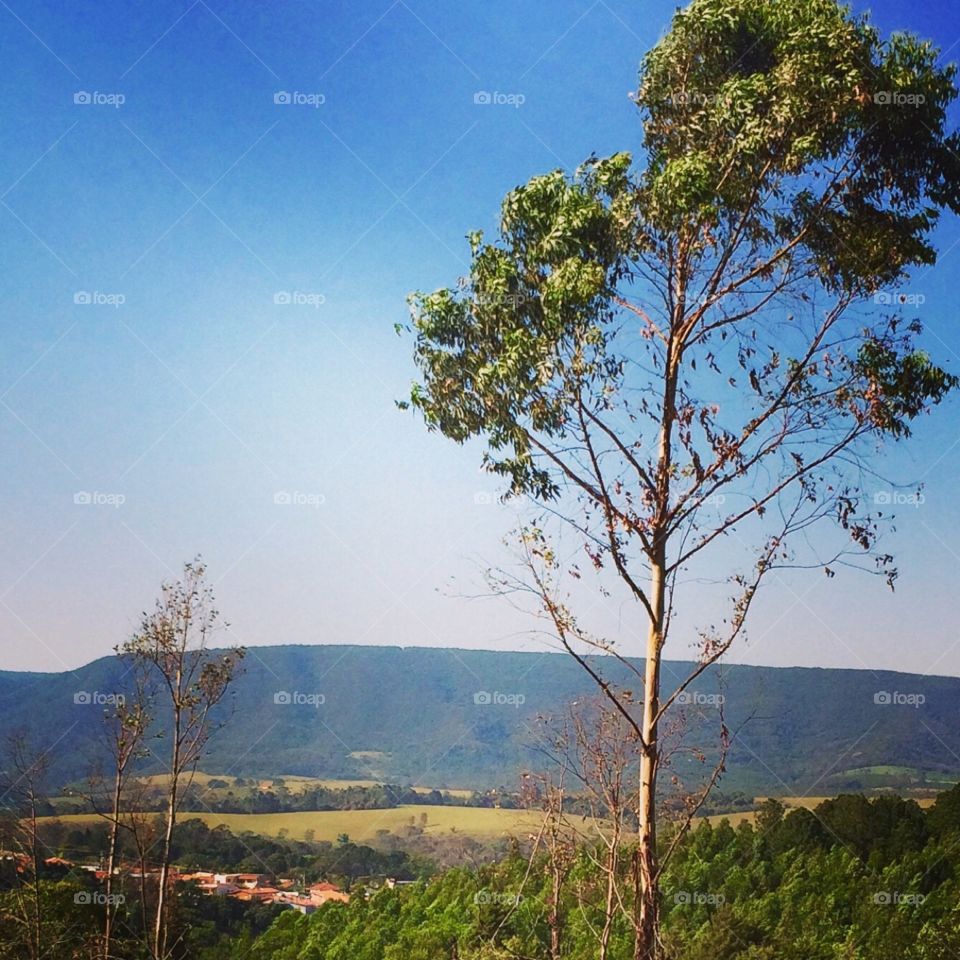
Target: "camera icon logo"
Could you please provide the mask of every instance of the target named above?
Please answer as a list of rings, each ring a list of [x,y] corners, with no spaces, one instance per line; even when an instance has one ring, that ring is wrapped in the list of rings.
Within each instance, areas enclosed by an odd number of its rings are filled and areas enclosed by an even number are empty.
[[[74,293],[73,300],[74,304],[81,305],[88,305],[92,303],[92,297],[90,293],[86,291],[78,291]]]
[[[289,305],[292,301],[292,297],[289,291],[279,291],[274,294],[273,301],[275,305]]]
[[[273,102],[278,105],[285,105],[291,103],[291,96],[289,92],[285,91],[278,91],[274,93]]]
[[[274,693],[274,703],[280,705],[287,705],[291,704],[292,700],[291,694],[287,691],[279,691]]]
[[[74,104],[91,104],[91,96],[89,92],[85,91],[78,91],[73,94],[73,100]]]
[[[474,95],[473,100],[474,104],[481,105],[488,105],[492,103],[492,95],[487,91],[477,91]]]
[[[78,691],[74,693],[73,700],[74,704],[83,705],[88,705],[93,701],[90,693],[86,691]]]
[[[492,695],[487,691],[479,691],[475,693],[473,698],[476,705],[490,705],[493,701]]]

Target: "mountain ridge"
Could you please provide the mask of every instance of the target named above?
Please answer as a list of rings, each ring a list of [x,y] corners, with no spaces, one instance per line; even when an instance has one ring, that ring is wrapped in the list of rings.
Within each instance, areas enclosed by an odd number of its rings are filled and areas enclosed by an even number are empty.
[[[545,718],[562,716],[571,702],[593,694],[592,680],[564,653],[336,643],[251,647],[218,719],[223,725],[212,738],[202,766],[239,776],[288,774],[459,787],[515,786],[521,772],[546,766],[540,747],[546,734]],[[960,770],[960,678],[861,668],[781,667],[730,664],[709,670],[694,686],[695,702],[685,706],[688,742],[714,757],[720,715],[715,701],[722,691],[726,727],[740,731],[729,756],[723,788],[785,793],[890,786],[922,786],[934,774],[939,782]],[[0,705],[3,730],[26,729],[40,742],[57,740],[52,775],[59,783],[81,778],[103,753],[97,744],[103,698],[124,691],[124,663],[113,655],[58,673],[0,670]],[[612,682],[635,686],[638,679],[612,657],[590,658]],[[692,665],[686,660],[665,663],[665,690],[672,678],[685,676]],[[902,768],[886,775],[861,772],[876,767]],[[685,778],[697,776],[693,767],[680,771]]]

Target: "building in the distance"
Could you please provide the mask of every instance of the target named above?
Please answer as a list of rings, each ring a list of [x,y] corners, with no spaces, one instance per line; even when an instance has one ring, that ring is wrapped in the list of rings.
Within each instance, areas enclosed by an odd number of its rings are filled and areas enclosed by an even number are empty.
[[[314,912],[318,909],[318,904],[313,901],[310,897],[305,897],[298,894],[281,892],[277,894],[274,902],[280,905],[287,906],[303,914],[308,915]]]
[[[349,903],[350,895],[331,883],[317,883],[310,886],[309,891],[310,899],[318,906],[331,901]]]

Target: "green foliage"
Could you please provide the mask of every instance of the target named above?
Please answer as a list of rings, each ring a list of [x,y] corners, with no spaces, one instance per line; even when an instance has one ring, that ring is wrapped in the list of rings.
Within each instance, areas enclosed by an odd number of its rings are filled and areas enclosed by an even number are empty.
[[[670,960],[946,960],[960,941],[960,913],[955,906],[960,890],[957,829],[930,842],[924,815],[912,802],[845,796],[821,805],[815,811],[797,810],[782,818],[770,803],[762,827],[702,824],[685,839],[667,870],[663,890],[664,936]],[[329,905],[308,918],[283,916],[255,943],[254,960],[361,957],[365,960],[460,957],[464,960],[499,960],[506,957],[544,957],[548,955],[546,863],[537,860],[532,870],[516,855],[480,871],[453,870],[428,883],[397,890],[383,890],[345,905]],[[595,958],[601,888],[595,863],[583,852],[562,895],[563,956],[576,960]],[[619,920],[611,939],[610,960],[629,960],[633,946]],[[808,843],[810,820],[822,826],[815,843]],[[950,804],[958,789],[942,796]]]
[[[185,870],[233,871],[293,875],[311,880],[335,878],[348,884],[357,877],[386,876],[408,879],[421,875],[424,868],[402,850],[383,851],[347,840],[336,845],[329,842],[307,842],[267,837],[253,832],[235,833],[225,826],[209,827],[202,821],[185,815],[173,830],[172,859]],[[81,861],[94,857],[105,847],[108,828],[104,822],[84,829],[64,832],[59,823],[42,823],[40,834],[45,843],[67,859]],[[137,852],[131,840],[121,834],[120,855],[135,863]]]
[[[932,833],[940,838],[949,833],[960,833],[960,783],[951,789],[938,794],[936,801],[927,816],[927,822]]]
[[[911,269],[936,262],[930,235],[943,209],[960,210],[960,135],[947,131],[947,109],[957,96],[954,66],[941,67],[934,46],[904,33],[883,40],[869,21],[831,0],[696,0],[675,15],[670,32],[643,59],[636,101],[644,123],[641,162],[635,170],[627,153],[591,159],[570,177],[558,171],[534,178],[504,198],[498,240],[471,235],[471,272],[456,287],[411,296],[415,360],[421,375],[409,398],[428,426],[457,441],[485,437],[488,468],[509,478],[512,491],[554,501],[566,482],[615,515],[618,525],[635,536],[656,525],[668,529],[662,476],[712,482],[705,498],[736,478],[761,474],[760,461],[779,451],[794,454],[807,498],[828,497],[838,489],[803,464],[836,456],[825,441],[849,431],[839,450],[866,434],[907,436],[909,421],[942,399],[958,383],[912,345],[913,327],[898,337],[896,323],[875,315],[866,329],[839,325],[857,300],[902,283]],[[612,441],[597,459],[620,458],[611,476],[635,468],[642,481],[619,502],[585,464],[590,430]],[[663,465],[650,460],[637,423],[645,416],[657,424],[679,421],[678,437],[688,459]],[[790,310],[828,298],[835,303],[823,328],[792,326],[763,347],[757,345]],[[737,410],[738,421],[718,417],[721,376],[736,390],[741,367],[756,394],[753,410]],[[796,415],[779,438],[756,430],[782,412]],[[825,447],[790,446],[794,430],[821,438]],[[854,540],[865,548],[874,538],[869,524],[859,524]],[[644,322],[642,351],[630,326],[638,315]],[[741,345],[735,357],[716,348],[729,338]],[[746,452],[751,438],[762,453]]]
[[[419,365],[428,372],[429,386],[414,388],[411,399],[431,426],[460,442],[480,433],[488,434],[492,450],[513,452],[492,462],[494,470],[510,477],[515,491],[531,489],[547,499],[556,493],[556,484],[532,462],[528,429],[563,437],[571,403],[585,382],[603,390],[620,376],[620,363],[607,357],[605,325],[613,318],[608,302],[625,263],[624,252],[630,243],[632,213],[627,174],[630,155],[619,154],[603,160],[592,158],[569,179],[558,171],[536,178],[509,194],[502,204],[500,244],[487,244],[480,233],[471,234],[472,264],[467,292],[444,290],[410,297],[418,332],[416,354]]]
[[[934,261],[924,236],[936,219],[935,206],[957,206],[957,136],[945,132],[946,108],[956,95],[953,67],[939,68],[934,47],[914,37],[899,33],[884,42],[865,18],[855,17],[833,0],[698,0],[676,15],[669,33],[643,61],[638,103],[644,113],[648,166],[641,191],[643,212],[654,231],[671,232],[695,223],[718,229],[726,218],[745,216],[748,234],[773,245],[789,242],[796,233],[813,230],[807,242],[816,255],[824,283],[867,290],[896,280],[906,266]],[[846,171],[835,202],[825,211],[818,184],[826,180],[826,166]],[[768,190],[774,190],[775,203],[757,201]]]
[[[888,340],[872,338],[861,347],[856,365],[862,378],[870,384],[867,395],[869,403],[868,416],[879,429],[898,437],[910,435],[909,421],[921,413],[930,401],[937,403],[960,382],[957,377],[946,373],[935,365],[924,351],[911,350],[906,346],[900,350]]]
[[[663,934],[671,960],[955,960],[960,942],[960,824],[956,815],[960,787],[953,787],[925,815],[912,801],[844,795],[810,810],[792,810],[783,817],[772,802],[764,806],[764,816],[755,826],[701,823],[685,837],[668,866],[663,885]],[[458,868],[401,888],[354,884],[350,903],[328,903],[311,915],[182,891],[177,898],[175,960],[379,960],[500,960],[548,956],[550,871],[541,855],[531,864],[516,850],[499,863],[471,869]],[[41,878],[44,932],[50,960],[89,955],[103,910],[89,899],[97,885],[87,873],[62,873]],[[595,935],[603,920],[604,885],[593,851],[581,847],[560,898],[563,958],[589,960],[597,955]],[[0,891],[0,958],[25,957],[25,926],[19,917],[28,916],[33,886],[20,876]],[[118,960],[138,960],[135,932],[138,910],[133,883],[120,915],[121,935],[114,952]],[[610,942],[609,960],[631,960],[633,946],[622,918],[615,919]],[[216,831],[194,837],[218,851]]]

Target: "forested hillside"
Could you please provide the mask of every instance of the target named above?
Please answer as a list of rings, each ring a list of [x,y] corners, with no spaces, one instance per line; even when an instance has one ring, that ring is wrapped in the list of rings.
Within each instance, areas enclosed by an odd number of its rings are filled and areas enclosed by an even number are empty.
[[[213,734],[204,763],[206,771],[241,776],[301,775],[455,787],[515,786],[521,771],[549,765],[541,749],[573,701],[592,693],[591,681],[571,658],[558,654],[340,645],[252,647],[227,702],[217,708],[223,726]],[[924,783],[937,786],[954,779],[960,753],[960,730],[955,721],[960,679],[853,670],[732,666],[708,672],[681,707],[685,720],[684,741],[712,753],[720,718],[716,698],[723,696],[724,721],[735,734],[723,790],[775,794],[808,793],[813,782],[819,795],[886,785],[902,790]],[[124,690],[129,681],[124,663],[110,656],[65,674],[0,673],[0,701],[7,729],[31,730],[39,743],[60,739],[51,776],[57,784],[84,777],[99,751],[104,698]],[[626,669],[608,658],[594,662],[610,679],[626,683]],[[689,664],[666,664],[665,683],[688,672]],[[44,710],[35,709],[42,694]]]

